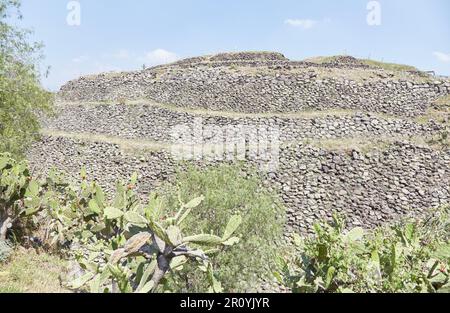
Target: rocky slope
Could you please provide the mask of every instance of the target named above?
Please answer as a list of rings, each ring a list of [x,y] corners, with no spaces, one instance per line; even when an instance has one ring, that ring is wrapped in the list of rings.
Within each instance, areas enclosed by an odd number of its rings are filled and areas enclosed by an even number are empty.
[[[157,67],[138,72],[106,74],[81,78],[64,85],[59,94],[61,99],[71,101],[100,101],[142,99],[147,99],[180,107],[203,108],[210,110],[227,110],[237,112],[259,113],[268,112],[294,112],[302,110],[351,109],[411,116],[416,116],[424,113],[435,98],[450,93],[450,81],[437,81],[408,72],[399,73],[368,66],[350,57],[338,58],[329,63],[291,62],[279,54],[269,53],[235,53],[208,57],[188,59],[166,66]]]
[[[308,232],[317,218],[330,217],[333,210],[346,213],[352,225],[374,226],[406,214],[421,214],[423,210],[450,202],[450,149],[445,144],[445,133],[449,131],[448,112],[433,112],[435,100],[450,95],[450,81],[426,76],[416,72],[384,70],[350,57],[339,57],[323,63],[290,61],[278,53],[257,52],[253,53],[243,52],[193,58],[136,72],[108,74],[84,77],[66,84],[58,94],[57,116],[44,121],[43,140],[35,145],[28,155],[37,171],[44,171],[53,165],[66,171],[75,178],[82,165],[105,187],[111,188],[117,178],[129,176],[134,170],[140,173],[140,192],[145,195],[162,181],[171,178],[177,168],[186,165],[175,160],[170,152],[175,139],[171,130],[178,125],[192,125],[199,120],[204,124],[223,128],[240,125],[251,129],[270,128],[279,130],[280,149],[277,155],[279,167],[269,171],[261,171],[265,184],[279,193],[288,209],[288,231]],[[224,162],[220,160],[194,160],[196,164],[203,166]],[[247,152],[248,165],[260,166],[261,160],[252,158]],[[186,135],[193,135],[194,129],[189,128]],[[237,140],[247,140],[244,132]]]

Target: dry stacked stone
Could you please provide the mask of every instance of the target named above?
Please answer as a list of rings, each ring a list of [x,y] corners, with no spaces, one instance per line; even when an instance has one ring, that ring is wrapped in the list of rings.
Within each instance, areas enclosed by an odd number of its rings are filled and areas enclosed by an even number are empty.
[[[121,105],[117,103],[112,104],[90,105],[77,104],[60,107],[56,117],[50,120],[44,121],[44,127],[51,130],[75,133],[85,133],[115,136],[127,139],[140,139],[161,142],[171,142],[171,130],[178,125],[192,125],[196,119],[200,119],[203,125],[214,125],[222,127],[242,125],[256,128],[261,127],[280,129],[281,142],[303,141],[309,139],[332,139],[360,137],[377,137],[388,138],[397,137],[432,136],[436,133],[445,130],[445,126],[432,120],[426,123],[418,123],[411,120],[399,118],[385,118],[369,112],[356,112],[346,115],[326,115],[318,117],[282,117],[278,116],[268,117],[234,117],[214,116],[176,111],[146,103],[129,105]]]
[[[424,113],[436,98],[450,93],[450,82],[446,80],[436,81],[419,79],[412,74],[411,80],[396,79],[392,73],[370,68],[346,57],[340,58],[330,63],[318,64],[303,62],[292,62],[277,54],[265,53],[236,53],[184,60],[168,66],[161,66],[137,72],[106,74],[81,78],[70,82],[63,86],[59,94],[61,99],[71,101],[107,101],[125,99],[147,99],[180,107],[253,113],[280,112],[294,112],[304,110],[361,109],[365,111],[395,114],[405,116],[416,116]],[[374,79],[359,81],[343,78],[331,78],[323,79],[315,70],[326,70],[330,68],[339,69],[359,69],[371,74]]]
[[[175,171],[187,163],[175,161],[166,145],[170,145],[172,127],[183,124],[190,125],[199,118],[203,124],[220,126],[241,125],[256,127],[267,126],[280,129],[279,169],[260,172],[264,185],[279,193],[287,208],[287,232],[310,233],[314,222],[321,218],[329,218],[334,210],[344,213],[352,226],[372,227],[408,214],[421,215],[426,209],[450,203],[450,148],[434,149],[405,139],[417,137],[429,138],[446,131],[445,124],[432,120],[421,124],[414,119],[427,111],[438,97],[450,94],[450,80],[443,79],[436,81],[411,74],[409,79],[397,79],[393,73],[369,66],[352,57],[340,57],[328,63],[294,62],[277,53],[258,52],[254,53],[244,52],[192,58],[136,72],[97,75],[79,78],[64,85],[58,94],[57,116],[43,121],[44,128],[54,136],[45,136],[29,151],[29,158],[36,172],[46,172],[52,165],[65,171],[76,181],[80,167],[85,166],[91,177],[109,190],[113,189],[116,179],[129,177],[134,172],[139,172],[139,192],[144,196],[164,181],[173,179]],[[366,137],[368,142],[378,139],[389,139],[390,144],[361,151],[355,148],[333,150],[318,147],[308,141],[321,140],[349,140]],[[159,143],[164,147],[157,150],[127,151],[113,141],[99,140],[101,136],[115,140]],[[365,80],[352,80],[344,74],[350,71],[361,71],[373,78]],[[325,79],[319,73],[333,70],[343,74]],[[216,165],[224,161],[192,161],[199,166]],[[246,166],[259,168],[261,164],[249,158]],[[243,113],[237,116],[217,112],[210,114],[212,110]],[[325,111],[330,114],[308,115],[308,111]],[[344,114],[332,114],[336,110],[350,110]],[[123,104],[126,100],[136,100],[131,104]],[[98,136],[89,140],[86,134]]]
[[[345,213],[351,226],[373,227],[405,215],[421,215],[426,209],[450,203],[450,150],[438,151],[404,142],[396,142],[384,150],[375,150],[367,153],[356,150],[336,152],[307,145],[297,144],[282,147],[280,153],[280,167],[274,172],[261,172],[264,183],[267,187],[279,193],[287,208],[287,228],[289,232],[294,231],[305,233],[311,231],[314,222],[322,218],[330,218],[333,211]],[[138,156],[122,151],[118,145],[99,142],[87,142],[75,139],[44,136],[41,143],[35,145],[31,152],[33,165],[36,171],[45,173],[50,165],[55,165],[76,180],[80,168],[85,165],[90,176],[108,190],[113,190],[116,181],[128,177],[134,172],[140,173],[139,180],[139,192],[145,196],[164,181],[172,179],[177,169],[186,165],[173,160],[169,151],[156,151],[143,152]],[[212,166],[223,162],[197,162],[198,166]],[[256,167],[260,164],[249,162]]]

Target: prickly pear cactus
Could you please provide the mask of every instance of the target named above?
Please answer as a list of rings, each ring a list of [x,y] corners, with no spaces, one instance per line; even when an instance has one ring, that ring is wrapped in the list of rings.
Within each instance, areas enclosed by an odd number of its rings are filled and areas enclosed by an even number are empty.
[[[232,237],[241,222],[241,216],[232,216],[221,237],[210,234],[201,234],[186,236],[183,232],[183,222],[189,214],[195,208],[203,201],[203,197],[196,198],[187,203],[181,203],[178,211],[173,217],[161,216],[162,204],[156,195],[151,195],[149,201],[146,205],[141,204],[139,199],[131,188],[126,188],[124,184],[118,183],[116,193],[112,202],[107,202],[104,196],[99,196],[99,189],[85,186],[84,193],[87,197],[84,202],[90,210],[88,224],[80,224],[85,228],[77,230],[74,240],[80,242],[80,247],[74,256],[83,271],[79,271],[75,278],[68,285],[71,289],[95,292],[133,292],[142,293],[164,291],[164,278],[168,273],[184,269],[183,265],[189,261],[197,262],[199,270],[207,272],[211,286],[211,291],[218,292],[222,291],[220,284],[215,278],[213,268],[209,261],[208,255],[212,253],[220,253],[225,247],[237,244],[240,238]],[[133,175],[130,185],[135,185],[137,177]]]

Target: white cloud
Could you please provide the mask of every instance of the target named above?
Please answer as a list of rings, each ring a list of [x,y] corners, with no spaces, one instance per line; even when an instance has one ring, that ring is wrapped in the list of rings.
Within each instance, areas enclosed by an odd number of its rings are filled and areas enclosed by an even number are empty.
[[[450,63],[450,53],[447,54],[447,53],[440,52],[436,51],[437,52],[433,52],[433,54],[439,61],[447,63]]]
[[[141,59],[142,61],[147,63],[149,65],[156,65],[174,62],[178,60],[180,58],[175,53],[162,49],[157,49],[147,53],[144,58]]]
[[[284,21],[285,24],[293,27],[297,27],[301,28],[305,30],[310,29],[317,25],[319,23],[317,20],[307,19],[288,19]]]

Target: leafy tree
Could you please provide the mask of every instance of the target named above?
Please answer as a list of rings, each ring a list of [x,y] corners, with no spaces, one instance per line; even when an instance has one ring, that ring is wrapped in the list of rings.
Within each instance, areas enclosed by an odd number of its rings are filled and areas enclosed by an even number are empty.
[[[28,145],[38,136],[39,126],[38,115],[51,109],[52,95],[41,87],[40,81],[39,66],[42,59],[42,44],[29,41],[30,31],[10,25],[9,21],[22,18],[20,11],[20,0],[0,0],[0,152],[9,152],[16,156],[21,156]]]

